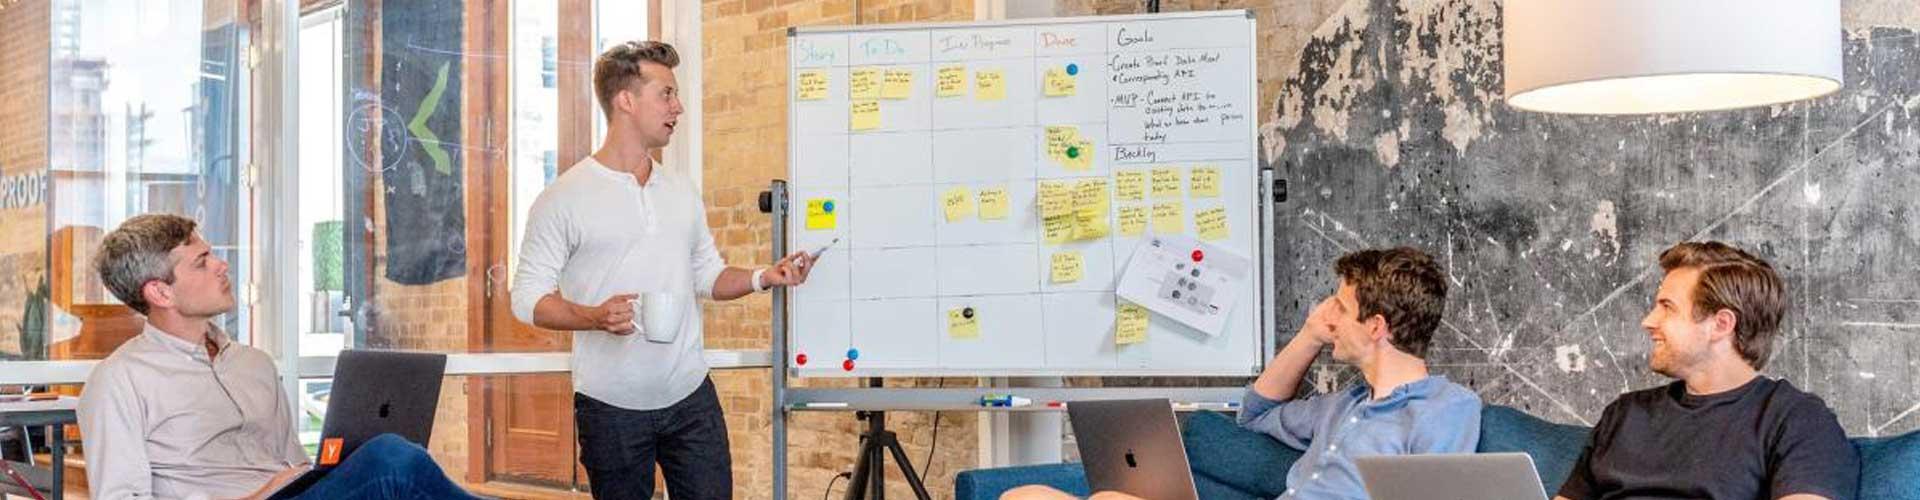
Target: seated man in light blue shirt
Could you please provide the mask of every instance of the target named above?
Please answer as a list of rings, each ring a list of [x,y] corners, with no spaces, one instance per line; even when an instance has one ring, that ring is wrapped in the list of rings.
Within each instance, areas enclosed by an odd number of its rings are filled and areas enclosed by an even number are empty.
[[[1473,453],[1477,445],[1481,403],[1474,391],[1429,373],[1424,357],[1443,314],[1447,285],[1444,273],[1426,254],[1408,247],[1385,250],[1364,250],[1341,257],[1333,267],[1340,278],[1338,291],[1315,306],[1302,327],[1248,389],[1238,419],[1242,427],[1271,435],[1287,446],[1306,451],[1287,474],[1288,491],[1280,498],[1361,499],[1368,498],[1353,459],[1359,455]],[[1356,366],[1365,380],[1361,385],[1304,399],[1295,398],[1304,375],[1323,347],[1330,344],[1334,360]]]
[[[1445,275],[1428,255],[1409,247],[1384,250],[1364,250],[1341,257],[1333,267],[1340,278],[1338,291],[1314,307],[1300,330],[1247,390],[1239,416],[1240,426],[1272,436],[1286,445],[1306,452],[1288,471],[1286,499],[1363,499],[1368,498],[1352,458],[1367,455],[1457,453],[1473,453],[1478,441],[1481,403],[1476,393],[1441,376],[1430,376],[1424,359],[1433,334],[1441,322],[1447,287]],[[1326,345],[1332,345],[1334,360],[1358,367],[1365,383],[1305,399],[1295,398],[1305,373]],[[1002,499],[1046,499],[1071,497],[1046,487],[1030,486],[1008,492]],[[1106,491],[1093,497],[1097,500],[1132,498]]]

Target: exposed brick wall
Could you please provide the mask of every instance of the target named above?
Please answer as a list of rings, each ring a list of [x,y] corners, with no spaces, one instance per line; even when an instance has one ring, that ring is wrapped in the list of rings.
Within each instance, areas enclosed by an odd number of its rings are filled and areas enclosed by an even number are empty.
[[[6,61],[0,67],[0,178],[45,172],[48,166],[48,68],[50,13],[48,0],[0,0],[0,61]],[[47,200],[43,197],[37,206],[8,209],[0,208],[0,355],[20,354],[19,329],[27,296],[35,289],[46,274],[47,242]]]
[[[387,238],[384,196],[374,196],[374,210],[369,215],[375,226],[374,276],[378,277],[373,285],[378,319],[368,347],[458,353],[469,352],[467,311],[469,307],[481,307],[480,298],[468,298],[467,277],[454,278],[427,285],[410,286],[398,284],[384,278],[387,261]],[[464,377],[449,377],[443,383],[429,451],[451,478],[466,478],[470,451],[484,449],[469,441],[468,396]],[[369,176],[375,193],[384,188],[379,176]]]
[[[771,180],[786,177],[787,119],[786,28],[796,26],[856,24],[853,0],[721,0],[704,2],[702,8],[704,57],[704,186],[710,225],[723,258],[735,266],[763,266],[770,263],[771,220],[757,209],[757,196]],[[766,370],[717,371],[715,377],[727,415],[735,465],[736,498],[767,499],[771,494],[770,373]],[[797,413],[789,424],[789,498],[818,498],[836,473],[852,469],[858,444],[856,437],[864,424],[848,413]],[[709,348],[760,349],[769,348],[770,302],[766,295],[704,306],[707,343]],[[973,467],[977,450],[975,414],[941,415],[940,445],[926,482],[936,498],[951,498],[954,472]],[[973,0],[881,0],[860,2],[859,21],[863,24],[934,21],[973,20]],[[925,468],[932,427],[929,413],[889,413],[889,428],[897,433],[916,466]],[[889,460],[888,496],[910,498],[905,481]],[[853,381],[824,381],[814,386],[850,386]],[[971,385],[975,379],[952,379],[948,386]],[[901,384],[934,384],[930,379],[895,381]],[[844,492],[844,479],[834,487]]]

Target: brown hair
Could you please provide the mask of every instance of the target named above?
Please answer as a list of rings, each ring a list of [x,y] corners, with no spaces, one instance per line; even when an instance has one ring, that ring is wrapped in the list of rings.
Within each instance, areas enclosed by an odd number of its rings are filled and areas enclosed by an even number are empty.
[[[1662,252],[1659,259],[1660,266],[1669,273],[1678,269],[1697,269],[1700,273],[1693,292],[1694,321],[1700,321],[1721,310],[1730,310],[1736,317],[1734,345],[1741,357],[1757,370],[1764,368],[1770,356],[1772,345],[1787,306],[1783,281],[1769,263],[1738,248],[1716,241],[1703,242],[1682,242]]]
[[[93,263],[107,289],[119,300],[141,314],[148,314],[149,306],[141,290],[146,283],[157,280],[168,283],[174,282],[172,250],[190,241],[197,226],[197,222],[184,217],[162,214],[147,214],[131,218],[105,236]]]
[[[1430,256],[1414,248],[1400,247],[1384,250],[1367,250],[1350,253],[1335,261],[1335,270],[1342,280],[1354,286],[1358,309],[1358,318],[1365,319],[1377,314],[1383,316],[1391,332],[1390,342],[1396,348],[1416,357],[1425,358],[1433,333],[1439,325],[1444,311],[1447,286],[1444,274]]]
[[[625,90],[637,80],[644,85],[645,80],[641,72],[643,63],[649,62],[662,65],[670,69],[678,66],[679,58],[676,50],[670,45],[663,42],[634,40],[614,45],[598,56],[593,67],[593,78],[596,96],[603,111],[608,117],[612,116],[612,100],[621,90]]]

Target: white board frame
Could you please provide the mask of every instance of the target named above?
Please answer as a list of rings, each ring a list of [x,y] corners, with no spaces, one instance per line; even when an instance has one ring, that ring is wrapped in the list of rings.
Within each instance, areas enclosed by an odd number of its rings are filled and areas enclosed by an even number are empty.
[[[1033,19],[955,23],[913,23],[867,26],[801,27],[788,29],[789,42],[802,35],[870,33],[944,29],[991,29],[997,27],[1078,24],[1106,24],[1126,22],[1224,18],[1246,19],[1245,48],[1250,120],[1245,132],[1246,160],[1252,175],[1246,180],[1253,185],[1254,215],[1259,229],[1249,251],[1259,264],[1251,302],[1255,308],[1254,352],[1248,353],[1245,364],[1234,362],[1205,367],[1126,366],[1120,362],[1111,367],[1042,367],[1020,368],[928,366],[940,361],[905,367],[860,367],[850,372],[839,369],[839,357],[813,361],[812,366],[801,368],[790,353],[795,351],[795,336],[787,329],[796,323],[788,318],[777,318],[773,341],[778,365],[787,376],[829,378],[920,376],[978,376],[982,377],[1025,376],[1249,376],[1258,374],[1272,354],[1275,332],[1272,303],[1273,257],[1271,184],[1259,154],[1258,121],[1257,34],[1250,10]],[[800,160],[804,133],[800,126],[800,115],[793,100],[798,80],[792,76],[799,68],[791,48],[785,70],[788,74],[788,171],[791,178]],[[796,215],[794,221],[804,220],[804,195],[790,191],[780,196],[778,211]],[[795,233],[789,230],[787,217],[776,217],[776,255],[786,254]],[[792,294],[779,294],[781,310],[793,309]],[[848,242],[844,240],[835,247],[841,259],[849,258]],[[918,85],[916,92],[931,92],[931,85]],[[862,188],[849,186],[840,191],[846,194]],[[931,71],[916,80],[931,82]],[[844,228],[854,223],[844,218],[838,223]],[[857,206],[848,217],[859,218]],[[945,335],[936,335],[933,341],[939,341]],[[1238,184],[1224,181],[1223,187]],[[787,206],[789,196],[794,205]]]

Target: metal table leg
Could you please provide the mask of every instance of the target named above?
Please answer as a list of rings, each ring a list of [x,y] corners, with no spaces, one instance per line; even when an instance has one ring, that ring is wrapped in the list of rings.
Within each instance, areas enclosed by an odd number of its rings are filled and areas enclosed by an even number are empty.
[[[64,500],[64,453],[65,449],[64,426],[59,424],[48,426],[48,430],[52,437],[51,461],[50,466],[52,470],[51,498],[58,500]]]

